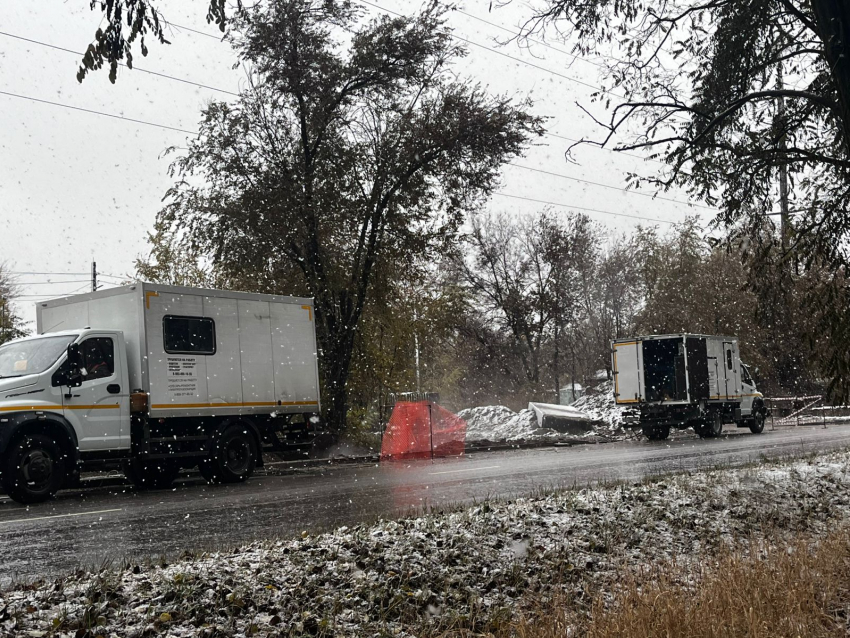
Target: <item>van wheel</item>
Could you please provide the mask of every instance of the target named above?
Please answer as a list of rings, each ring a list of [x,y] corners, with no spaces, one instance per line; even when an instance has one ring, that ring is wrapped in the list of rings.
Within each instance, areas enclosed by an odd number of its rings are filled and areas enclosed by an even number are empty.
[[[151,490],[168,489],[179,474],[179,467],[174,463],[164,460],[156,460],[144,461],[137,459],[133,459],[126,464],[124,470],[127,477],[138,490]]]
[[[257,445],[253,435],[245,424],[237,423],[227,427],[222,433],[213,439],[211,456],[199,465],[199,469],[206,480],[211,484],[243,482],[249,478],[253,472],[256,463],[257,451]]]
[[[654,441],[667,439],[670,433],[670,425],[660,425],[658,426],[647,426],[643,428],[643,434],[650,440]]]
[[[753,416],[750,422],[749,427],[752,433],[759,434],[763,432],[765,425],[765,417],[760,406],[753,406],[754,411]]]
[[[721,436],[723,431],[723,424],[722,415],[720,412],[716,412],[706,417],[706,423],[704,427],[705,437],[708,438],[717,438]]]
[[[5,492],[14,500],[23,504],[43,502],[52,497],[62,486],[66,476],[65,463],[59,446],[48,436],[41,434],[26,434],[10,448],[3,464],[2,486]]]

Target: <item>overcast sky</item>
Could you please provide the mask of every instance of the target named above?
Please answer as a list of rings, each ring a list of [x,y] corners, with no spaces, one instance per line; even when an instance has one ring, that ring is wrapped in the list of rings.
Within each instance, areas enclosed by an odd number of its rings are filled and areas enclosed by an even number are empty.
[[[95,259],[104,284],[117,284],[122,277],[133,277],[133,259],[147,251],[146,238],[170,181],[166,172],[169,160],[161,155],[168,146],[182,146],[200,118],[200,111],[209,100],[234,99],[223,91],[238,92],[242,73],[232,68],[236,58],[227,43],[173,26],[170,45],[151,44],[147,58],[136,52],[136,70],[120,69],[117,84],[109,83],[106,71],[92,73],[81,85],[75,79],[79,56],[19,39],[24,38],[74,51],[84,51],[100,21],[100,13],[88,10],[89,0],[0,0],[0,91],[170,127],[162,128],[0,94],[0,259],[15,273],[23,291],[19,311],[34,329],[35,303],[42,299],[90,289],[88,273]],[[490,0],[466,0],[461,10],[493,25],[455,11],[449,20],[457,35],[475,43],[457,67],[458,74],[482,82],[491,92],[533,97],[537,114],[549,116],[548,131],[562,137],[600,136],[591,119],[576,106],[577,101],[602,116],[603,110],[589,101],[592,89],[580,83],[598,84],[597,65],[539,45],[528,52],[513,44],[501,48],[495,41],[509,36],[502,28],[514,29],[528,13],[522,2],[489,13]],[[622,191],[629,170],[649,174],[661,168],[654,162],[585,146],[573,151],[579,165],[566,163],[563,153],[571,142],[550,136],[516,163],[526,168],[505,166],[500,195],[494,195],[490,207],[522,215],[544,207],[509,195],[562,204],[557,211],[589,209],[675,222],[697,212],[707,219],[711,211]],[[205,22],[205,0],[170,0],[157,3],[170,23],[216,35],[216,30]],[[589,216],[615,230],[628,230],[639,220],[584,210]],[[420,3],[401,0],[375,0],[374,4],[395,11],[413,13]],[[141,68],[212,87],[205,88],[144,73]],[[682,193],[668,193],[663,196],[686,201]],[[528,167],[576,179],[532,171]]]

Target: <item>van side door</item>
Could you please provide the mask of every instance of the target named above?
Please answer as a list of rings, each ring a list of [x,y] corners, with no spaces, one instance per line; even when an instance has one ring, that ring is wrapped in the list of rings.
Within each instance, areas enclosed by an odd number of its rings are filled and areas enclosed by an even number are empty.
[[[724,395],[727,400],[738,400],[740,397],[740,381],[739,372],[737,368],[739,361],[737,361],[737,354],[735,344],[731,342],[723,342],[723,369],[725,373],[725,382]]]
[[[78,434],[80,451],[125,449],[130,447],[130,426],[129,393],[123,338],[116,333],[88,334],[80,343],[83,366],[82,384],[78,387],[68,389],[63,400],[64,417],[73,425]]]
[[[743,416],[748,416],[752,415],[753,404],[756,397],[762,396],[758,391],[747,366],[741,364],[742,399],[741,402],[741,412]]]

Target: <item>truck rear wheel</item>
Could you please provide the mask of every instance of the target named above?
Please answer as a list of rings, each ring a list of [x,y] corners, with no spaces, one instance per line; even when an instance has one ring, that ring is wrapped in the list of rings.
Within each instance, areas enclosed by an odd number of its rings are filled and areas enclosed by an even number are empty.
[[[213,439],[210,457],[200,464],[199,469],[206,480],[211,484],[243,482],[249,478],[253,472],[256,463],[257,451],[257,445],[253,435],[246,425],[238,422],[229,426]]]
[[[10,447],[3,464],[2,486],[5,492],[14,500],[23,504],[43,502],[52,497],[62,486],[66,477],[66,468],[61,450],[53,439],[43,434],[26,434]]]
[[[670,425],[654,425],[652,426],[644,426],[642,430],[644,435],[650,440],[663,440],[667,439],[670,433]]]
[[[705,438],[717,438],[721,436],[723,431],[723,422],[721,412],[716,412],[712,414],[708,414],[705,418],[705,423],[702,428],[701,436]]]

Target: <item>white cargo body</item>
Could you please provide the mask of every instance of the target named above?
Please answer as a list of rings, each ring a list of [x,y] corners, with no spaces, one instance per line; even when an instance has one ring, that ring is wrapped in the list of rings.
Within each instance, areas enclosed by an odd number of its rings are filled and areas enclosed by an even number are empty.
[[[741,363],[737,338],[733,337],[693,334],[670,334],[621,339],[612,342],[613,391],[616,405],[634,406],[640,410],[640,421],[645,434],[651,439],[665,439],[671,427],[682,429],[691,427],[702,436],[720,436],[724,423],[734,423],[740,427],[750,427],[753,432],[761,433],[767,413],[763,401],[747,368]]]
[[[120,330],[126,341],[130,391],[149,393],[150,418],[159,418],[318,412],[320,407],[317,351],[312,299],[139,283],[113,289],[40,303],[37,307],[37,326],[39,334],[86,328]]]
[[[731,337],[690,334],[656,335],[614,341],[612,345],[612,358],[615,402],[620,405],[646,403],[686,404],[699,400],[719,401],[740,400],[742,396],[741,364],[737,338]]]

